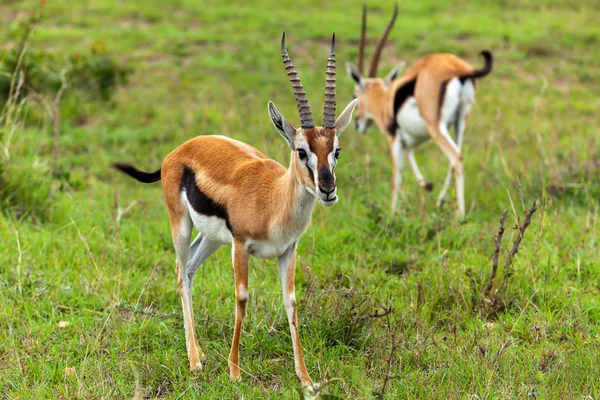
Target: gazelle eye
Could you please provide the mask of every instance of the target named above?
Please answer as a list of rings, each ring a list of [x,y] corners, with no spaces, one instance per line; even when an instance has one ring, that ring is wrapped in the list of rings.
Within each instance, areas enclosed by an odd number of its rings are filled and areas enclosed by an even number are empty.
[[[336,148],[335,154],[336,155],[334,155],[337,160],[339,158],[340,150],[341,150],[339,147],[337,150]]]
[[[303,160],[307,158],[307,154],[305,150],[301,149],[298,150],[298,155],[300,160]]]

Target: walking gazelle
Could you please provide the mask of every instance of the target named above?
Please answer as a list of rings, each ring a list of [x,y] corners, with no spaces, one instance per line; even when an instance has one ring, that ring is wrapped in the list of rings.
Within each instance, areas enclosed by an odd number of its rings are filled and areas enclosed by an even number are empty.
[[[394,171],[391,206],[393,212],[396,207],[398,194],[401,184],[401,171],[404,154],[408,161],[419,185],[429,191],[433,190],[433,185],[424,179],[416,162],[413,150],[431,137],[450,160],[450,167],[443,187],[438,198],[438,206],[443,202],[450,184],[453,172],[456,180],[456,191],[459,215],[465,216],[462,143],[465,124],[475,100],[476,80],[485,76],[492,70],[492,54],[486,50],[481,52],[485,62],[483,69],[476,70],[466,62],[453,54],[430,54],[422,58],[400,76],[405,64],[400,62],[384,79],[376,78],[381,53],[398,13],[398,8],[396,4],[393,16],[377,45],[371,64],[368,77],[363,76],[363,65],[366,30],[366,8],[363,4],[361,36],[359,43],[358,68],[347,63],[347,72],[355,83],[354,94],[358,101],[355,124],[358,131],[365,134],[372,120],[387,135],[390,142]],[[455,140],[450,136],[449,129],[453,125],[455,132]]]
[[[292,84],[300,116],[300,128],[296,129],[277,109],[272,102],[267,103],[270,120],[292,150],[289,168],[285,168],[249,145],[223,136],[199,136],[184,143],[166,157],[160,169],[152,173],[142,172],[128,164],[113,164],[116,168],[141,182],[149,183],[161,180],[172,231],[173,242],[177,256],[176,265],[178,289],[182,302],[187,350],[191,370],[201,369],[204,355],[196,340],[191,292],[194,275],[201,264],[224,244],[231,244],[235,283],[236,309],[233,339],[228,361],[230,377],[236,381],[241,375],[238,350],[242,326],[248,300],[248,257],[278,258],[280,276],[283,289],[283,299],[291,333],[296,373],[304,386],[312,383],[304,362],[298,330],[294,284],[297,242],[308,226],[317,200],[329,207],[337,202],[335,170],[339,154],[338,137],[350,122],[356,101],[352,101],[336,120],[334,34],[326,71],[325,100],[323,126],[315,126],[306,94],[286,49],[284,32],[281,44],[282,55],[286,71]],[[194,225],[200,233],[190,246],[191,233]]]

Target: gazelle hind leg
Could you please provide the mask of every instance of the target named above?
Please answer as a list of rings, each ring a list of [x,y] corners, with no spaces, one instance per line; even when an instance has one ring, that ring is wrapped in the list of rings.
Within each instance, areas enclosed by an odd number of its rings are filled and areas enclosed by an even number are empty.
[[[462,147],[464,136],[464,132],[466,125],[466,123],[474,102],[474,87],[471,81],[467,81],[463,87],[460,95],[461,101],[454,125],[455,141],[460,151],[462,152]],[[452,165],[450,165],[448,171],[443,187],[438,197],[437,204],[438,208],[444,202],[451,182],[452,174]]]
[[[185,270],[187,275],[187,298],[191,312],[191,324],[194,328],[193,330],[194,336],[194,342],[197,344],[197,341],[195,337],[195,322],[193,310],[192,291],[193,278],[199,266],[217,250],[221,245],[220,243],[214,242],[203,236],[200,232],[190,247],[188,262]],[[199,360],[202,362],[206,358],[200,346],[197,345],[199,356]]]
[[[401,188],[402,182],[402,175],[401,175],[403,163],[403,148],[398,135],[391,142],[391,150],[393,161],[393,174],[392,189],[391,208],[391,212],[394,213],[397,205],[398,196]]]
[[[444,203],[451,181],[453,173],[453,170],[451,164],[448,169],[444,183],[442,189],[441,189],[436,203],[437,207],[439,207]]]
[[[450,164],[448,170],[443,186],[438,196],[436,205],[439,207],[444,203],[452,179],[453,171],[452,164]],[[455,125],[455,139],[459,150],[462,150],[462,145],[463,133],[465,125],[464,121],[461,121],[460,116],[458,116]]]
[[[201,358],[202,352],[197,342],[193,315],[193,311],[191,305],[191,297],[189,279],[187,272],[187,267],[190,250],[190,243],[192,227],[192,222],[187,210],[182,206],[177,214],[175,213],[170,214],[173,242],[177,257],[176,262],[177,281],[178,289],[181,298],[184,321],[184,325],[186,341],[186,346],[191,372],[202,368]]]
[[[429,123],[427,126],[431,136],[448,158],[456,181],[457,203],[460,218],[465,215],[464,196],[464,186],[463,163],[462,155],[460,149],[450,136],[444,122],[438,122],[436,123]]]

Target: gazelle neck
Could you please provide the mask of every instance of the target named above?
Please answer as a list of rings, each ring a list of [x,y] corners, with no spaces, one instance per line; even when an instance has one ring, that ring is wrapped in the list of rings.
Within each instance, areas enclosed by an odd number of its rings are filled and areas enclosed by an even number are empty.
[[[377,95],[383,101],[370,108],[371,116],[373,121],[382,132],[389,133],[389,129],[395,118],[394,111],[394,95],[392,90],[383,83],[382,83],[371,90],[377,90]]]
[[[282,207],[283,213],[281,216],[281,223],[306,226],[310,220],[312,212],[315,206],[317,200],[316,196],[308,191],[302,183],[301,168],[293,150],[290,156],[290,164],[288,170],[280,179],[280,202],[286,206]]]

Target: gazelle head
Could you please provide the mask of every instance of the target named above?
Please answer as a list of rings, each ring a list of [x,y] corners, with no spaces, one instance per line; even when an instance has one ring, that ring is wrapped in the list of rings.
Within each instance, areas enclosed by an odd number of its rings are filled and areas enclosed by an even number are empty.
[[[371,63],[368,77],[363,77],[364,51],[366,36],[366,7],[363,3],[361,36],[359,44],[358,63],[358,68],[350,63],[346,63],[347,73],[355,81],[354,96],[358,101],[357,110],[355,118],[355,126],[358,131],[362,133],[366,133],[376,115],[387,107],[388,93],[389,87],[392,81],[398,77],[404,68],[404,62],[399,64],[383,79],[377,77],[377,71],[382,49],[395,22],[398,12],[398,7],[396,3],[393,16],[378,43]]]
[[[291,166],[297,175],[298,182],[310,193],[316,197],[326,206],[331,206],[337,202],[335,170],[340,152],[337,138],[348,125],[351,119],[356,100],[349,103],[340,116],[336,119],[335,82],[335,34],[333,35],[330,53],[327,64],[326,77],[324,114],[322,126],[315,126],[307,97],[299,78],[285,47],[285,31],[282,37],[281,48],[284,65],[293,88],[300,116],[300,128],[295,128],[279,111],[272,102],[268,103],[269,116],[276,129],[286,141],[292,151]]]

